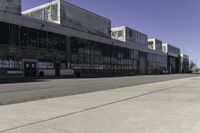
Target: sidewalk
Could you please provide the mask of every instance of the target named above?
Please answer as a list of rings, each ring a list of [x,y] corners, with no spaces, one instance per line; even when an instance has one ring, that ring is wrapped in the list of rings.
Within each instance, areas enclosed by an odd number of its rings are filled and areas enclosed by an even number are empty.
[[[194,78],[179,79],[175,80],[142,85],[97,92],[51,99],[37,101],[17,104],[4,106],[0,106],[0,133],[68,133],[145,133],[175,133],[179,132],[184,133],[200,133],[200,77],[192,77]]]

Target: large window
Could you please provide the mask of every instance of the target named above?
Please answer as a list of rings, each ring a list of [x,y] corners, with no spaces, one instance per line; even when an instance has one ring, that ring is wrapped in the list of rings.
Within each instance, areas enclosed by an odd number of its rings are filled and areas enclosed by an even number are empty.
[[[156,71],[159,72],[162,70],[166,70],[167,68],[167,57],[166,55],[162,55],[158,54],[148,53],[148,67],[149,73],[156,72]]]
[[[0,23],[0,43],[4,44],[8,44],[9,42],[9,32],[10,34],[9,29],[9,24],[1,22]]]
[[[0,22],[0,43],[3,44],[7,44],[16,45],[20,44],[20,46],[29,47],[42,48],[54,50],[58,50],[65,51],[66,49],[66,39],[64,35],[62,35],[50,32],[43,31],[39,30],[16,25]],[[19,41],[20,38],[20,43]]]
[[[20,46],[28,47],[41,48],[50,50],[54,50],[65,51],[66,49],[66,37],[63,35],[58,34],[50,32],[40,30],[29,28],[24,27],[20,27]]]
[[[147,35],[144,34],[139,32],[132,29],[128,29],[126,35],[127,33],[127,39],[129,40],[137,43],[146,45],[147,43],[148,38]]]
[[[131,49],[115,46],[114,46],[107,44],[100,43],[77,38],[71,38],[71,59],[72,67],[73,69],[77,69],[84,73],[85,72],[103,72],[108,73],[108,72],[112,73],[127,72],[133,72],[137,70],[138,66],[137,62],[138,58],[138,51]]]
[[[54,63],[48,62],[39,62],[38,64],[38,68],[41,69],[54,69]]]
[[[27,14],[29,16],[39,19],[49,21],[57,21],[58,20],[57,5],[53,5],[49,6],[43,9],[38,10],[34,12]]]
[[[9,44],[16,45],[18,44],[19,36],[18,37],[19,33],[18,35],[19,32],[18,27],[17,25],[13,25],[2,22],[0,22],[0,43],[3,44]]]
[[[38,47],[39,40],[38,35],[38,30],[33,29],[29,29],[29,32],[30,44],[31,47]]]
[[[18,60],[6,59],[0,59],[0,70],[1,68],[8,69],[20,69],[24,66],[22,66],[22,62]]]
[[[14,45],[18,45],[19,43],[19,26],[15,25],[10,25],[10,44]]]
[[[25,46],[25,47],[29,45],[29,41],[28,28],[24,27],[20,27],[20,46]]]

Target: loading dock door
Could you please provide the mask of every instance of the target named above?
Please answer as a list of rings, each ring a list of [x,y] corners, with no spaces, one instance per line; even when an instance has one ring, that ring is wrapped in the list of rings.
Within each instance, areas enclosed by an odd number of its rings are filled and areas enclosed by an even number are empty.
[[[36,63],[34,62],[24,62],[24,76],[27,77],[35,77],[36,75],[36,70],[37,72],[36,67]]]
[[[140,74],[146,74],[146,68],[145,57],[140,57],[139,60],[139,64],[140,66],[139,65]]]

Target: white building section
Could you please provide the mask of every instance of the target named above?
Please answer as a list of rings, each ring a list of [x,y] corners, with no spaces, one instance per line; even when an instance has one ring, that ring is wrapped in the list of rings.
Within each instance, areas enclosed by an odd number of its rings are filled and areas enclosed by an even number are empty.
[[[52,2],[36,7],[23,12],[22,13],[35,18],[53,22],[58,23],[64,26],[78,30],[102,36],[109,37],[110,39],[111,20],[108,19],[81,8],[61,0],[57,0]]]
[[[147,43],[148,36],[145,34],[135,30],[126,26],[122,26],[120,27],[116,27],[111,29],[111,37],[114,39],[125,42],[132,42],[141,44],[146,45]]]
[[[60,10],[58,5],[59,5],[57,1],[54,1],[43,5],[41,5],[37,7],[24,11],[21,13],[32,17],[33,17],[37,19],[41,19],[42,20],[54,22],[60,24],[60,20],[58,15],[59,15]]]
[[[148,48],[155,50],[162,51],[162,41],[159,40],[155,38],[149,38],[148,41],[148,46],[147,44]]]
[[[164,52],[171,56],[176,57],[178,58],[180,55],[180,48],[178,48],[174,46],[167,43],[163,43],[162,46],[163,52]]]

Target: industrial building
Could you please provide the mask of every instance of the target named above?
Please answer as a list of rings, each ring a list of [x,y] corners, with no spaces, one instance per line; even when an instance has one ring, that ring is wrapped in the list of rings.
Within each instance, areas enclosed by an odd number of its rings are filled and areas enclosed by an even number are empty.
[[[189,60],[189,56],[185,55],[183,58],[183,53],[181,56],[181,53],[180,48],[177,47],[168,43],[164,43],[160,40],[156,38],[149,38],[148,40],[147,47],[154,50],[159,51],[160,51],[164,52],[167,56],[167,69],[168,73],[180,73],[184,71],[182,69],[184,68],[184,70],[185,73],[189,71],[189,62],[188,64]],[[187,63],[188,65],[186,65]]]
[[[28,77],[41,76],[61,76],[78,74],[79,75],[124,75],[151,74],[159,74],[167,71],[170,73],[174,73],[181,72],[181,68],[185,70],[185,66],[181,67],[180,64],[185,65],[180,60],[180,49],[168,44],[162,44],[162,49],[159,44],[158,46],[149,48],[150,42],[148,44],[148,35],[145,34],[125,26],[111,28],[111,20],[61,0],[56,0],[40,6],[21,12],[21,0],[14,0],[10,1],[4,0],[0,5],[0,76],[24,76]]]
[[[180,49],[172,45],[167,43],[163,43],[162,45],[163,53],[164,51],[167,55],[167,66],[169,73],[178,73],[181,71],[180,68],[181,70],[180,57],[181,52],[180,54]]]
[[[154,50],[159,51],[163,51],[162,47],[163,43],[163,42],[155,38],[149,38],[148,40],[147,47]]]
[[[181,60],[181,71],[182,73],[186,73],[189,72],[189,56],[185,54],[181,54],[180,56],[181,58],[180,62]]]

